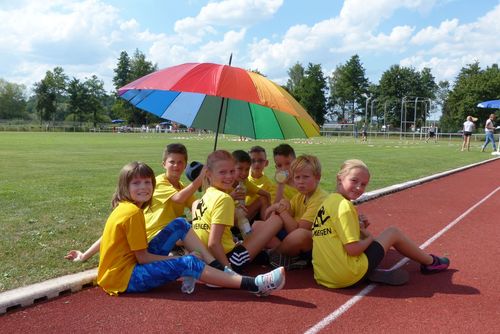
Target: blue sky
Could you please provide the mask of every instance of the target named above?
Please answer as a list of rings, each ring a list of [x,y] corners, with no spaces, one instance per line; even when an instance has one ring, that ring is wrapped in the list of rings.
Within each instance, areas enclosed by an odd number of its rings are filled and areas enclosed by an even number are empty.
[[[354,54],[359,54],[369,80],[376,83],[384,71],[394,64],[413,67],[418,70],[429,66],[437,80],[454,80],[460,68],[477,60],[483,68],[500,61],[500,23],[500,0],[348,0],[344,1],[330,0],[227,0],[223,1],[179,0],[45,0],[0,0],[0,78],[12,82],[25,84],[29,88],[44,77],[46,71],[61,65],[69,77],[85,78],[93,74],[104,80],[106,88],[111,92],[113,72],[120,52],[124,50],[132,55],[136,47],[161,68],[187,62],[207,62],[226,63],[233,52],[233,66],[258,70],[279,83],[284,84],[288,77],[287,70],[297,62],[321,64],[325,75],[330,75],[336,66],[343,64]]]

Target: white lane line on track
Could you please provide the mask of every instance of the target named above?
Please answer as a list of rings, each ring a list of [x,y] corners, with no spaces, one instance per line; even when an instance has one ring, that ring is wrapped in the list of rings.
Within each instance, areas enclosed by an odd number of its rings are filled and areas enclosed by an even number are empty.
[[[371,283],[362,290],[355,296],[350,299],[315,325],[305,332],[305,334],[315,334],[333,322],[372,291],[377,287],[377,284]],[[424,249],[430,245],[447,231],[457,224],[471,212],[500,190],[500,186],[467,210],[441,230],[418,247]],[[403,266],[409,259],[405,257],[393,266],[391,270]]]

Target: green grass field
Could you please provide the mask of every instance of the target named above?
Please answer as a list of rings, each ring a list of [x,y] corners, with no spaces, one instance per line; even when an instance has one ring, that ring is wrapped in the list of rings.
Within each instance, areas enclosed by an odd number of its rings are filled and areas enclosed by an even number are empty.
[[[62,258],[69,249],[84,249],[99,237],[110,210],[110,199],[116,185],[118,173],[123,165],[134,160],[140,160],[149,164],[158,174],[162,172],[161,157],[165,145],[174,142],[183,142],[188,148],[191,160],[205,161],[206,155],[213,150],[213,136],[199,136],[195,134],[123,134],[101,133],[50,133],[0,132],[0,205],[0,292],[66,274],[80,271],[97,266],[97,256],[86,263],[71,263]],[[321,187],[332,192],[334,175],[342,161],[351,158],[359,158],[367,163],[372,173],[371,190],[429,175],[490,158],[489,154],[479,152],[479,142],[474,142],[472,152],[460,152],[461,141],[445,140],[433,144],[410,139],[370,139],[368,143],[361,143],[350,137],[323,137],[305,141],[288,141],[295,149],[298,154],[313,154],[319,157],[323,167]],[[219,137],[218,148],[230,150],[245,149],[257,144],[265,147],[269,154],[280,141],[239,141],[234,136]],[[273,175],[275,166],[271,161],[266,174]]]

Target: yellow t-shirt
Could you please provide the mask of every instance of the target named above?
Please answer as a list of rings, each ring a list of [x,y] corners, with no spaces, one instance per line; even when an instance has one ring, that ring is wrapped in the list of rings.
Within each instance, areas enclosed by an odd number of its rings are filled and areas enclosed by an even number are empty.
[[[146,223],[147,238],[150,240],[155,236],[167,225],[173,220],[178,217],[184,216],[184,208],[191,208],[192,203],[196,200],[194,194],[184,203],[176,203],[170,200],[172,196],[184,188],[184,184],[180,183],[180,189],[177,189],[170,183],[165,174],[161,174],[156,177],[156,185],[151,204],[149,207],[145,208],[144,212]]]
[[[234,215],[235,207],[233,198],[228,194],[213,187],[209,187],[201,198],[193,215],[193,229],[203,243],[208,247],[209,236],[212,224],[226,225],[221,239],[221,243],[226,254],[232,250],[235,245],[230,228],[234,225]]]
[[[290,200],[291,210],[291,214],[297,222],[299,220],[304,220],[308,221],[312,223],[315,219],[319,208],[323,201],[327,196],[328,194],[318,186],[313,194],[306,200],[304,194],[298,193]]]
[[[360,231],[357,211],[352,202],[346,199],[337,192],[328,196],[321,205],[314,221],[312,232],[313,236],[313,245],[312,260],[314,271],[314,276],[317,283],[330,288],[341,288],[350,286],[359,281],[365,274],[368,268],[368,260],[364,252],[358,256],[352,256],[348,255],[344,247],[345,244],[358,241],[360,240]]]
[[[100,258],[97,278],[97,282],[109,295],[114,295],[126,291],[133,270],[137,262],[134,251],[145,249],[148,247],[146,236],[144,215],[142,210],[135,205],[129,202],[120,202],[118,206],[113,210],[106,223],[102,237],[100,248]]]
[[[272,190],[274,185],[272,181],[265,175],[263,175],[259,178],[253,178],[250,174],[247,178],[248,182],[254,185],[258,188],[266,191],[272,194]],[[245,201],[246,205],[249,205],[255,201],[259,196],[260,195],[254,194],[252,195],[247,192],[247,197],[246,195]]]

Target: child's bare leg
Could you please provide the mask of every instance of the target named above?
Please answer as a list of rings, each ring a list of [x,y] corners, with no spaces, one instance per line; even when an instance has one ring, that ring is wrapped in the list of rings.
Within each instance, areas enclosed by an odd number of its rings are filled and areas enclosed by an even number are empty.
[[[218,270],[209,266],[205,266],[205,267],[200,278],[203,282],[223,287],[237,289],[241,287],[242,276],[235,274],[230,274],[220,270]]]
[[[250,237],[243,241],[243,245],[247,250],[251,258],[253,259],[279,231],[282,227],[283,223],[281,218],[278,215],[274,214],[264,222],[259,222],[258,229],[251,234]]]
[[[273,249],[277,248],[280,244],[281,242],[277,237],[273,236],[270,240],[264,247],[265,248],[269,249]],[[260,221],[255,221],[253,225],[252,226],[253,234],[259,234],[262,232],[258,232],[262,229],[262,226],[266,224],[266,221],[258,220]]]
[[[287,235],[286,237],[276,249],[278,253],[292,256],[296,256],[302,252],[306,252],[311,251],[312,247],[312,231],[301,228],[298,228]]]
[[[402,232],[398,228],[394,227],[389,227],[382,232],[375,240],[381,244],[384,248],[386,254],[392,245],[398,252],[407,257],[422,264],[427,265],[432,264],[433,260],[432,256],[426,253],[421,249],[410,239]]]
[[[189,230],[184,239],[184,245],[190,252],[195,251],[200,253],[205,263],[210,263],[215,260],[215,259],[202,242],[193,230],[194,229],[189,229]]]

